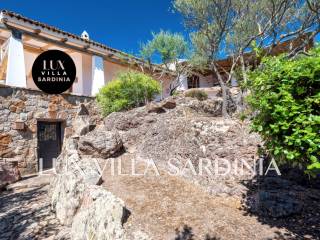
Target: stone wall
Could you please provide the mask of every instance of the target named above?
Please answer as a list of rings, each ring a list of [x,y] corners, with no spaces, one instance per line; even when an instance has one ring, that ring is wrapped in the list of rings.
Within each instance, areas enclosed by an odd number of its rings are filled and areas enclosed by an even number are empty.
[[[38,170],[37,149],[37,120],[41,119],[62,121],[65,127],[65,134],[68,134],[72,121],[75,117],[80,105],[85,106],[90,110],[90,114],[98,116],[98,110],[95,104],[94,98],[67,94],[53,95],[46,94],[40,91],[6,86],[0,84],[0,159],[18,161],[18,166],[22,174],[34,173]],[[23,129],[19,129],[23,125]],[[94,118],[92,119],[97,119],[100,117]]]

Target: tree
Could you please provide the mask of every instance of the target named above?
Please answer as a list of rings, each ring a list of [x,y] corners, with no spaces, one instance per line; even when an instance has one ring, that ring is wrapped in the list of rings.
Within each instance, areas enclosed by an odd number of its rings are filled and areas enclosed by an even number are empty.
[[[236,67],[241,65],[242,71],[242,76],[246,81],[246,65],[245,52],[252,50],[252,44],[257,48],[265,47],[271,43],[266,53],[270,53],[275,46],[281,41],[300,36],[307,36],[303,42],[290,51],[293,56],[302,49],[309,43],[309,39],[319,32],[319,7],[316,0],[303,1],[299,0],[262,0],[258,1],[254,0],[174,0],[174,6],[184,17],[185,26],[191,31],[190,37],[193,44],[194,50],[192,61],[193,65],[199,68],[209,68],[213,76],[217,78],[222,89],[223,103],[223,107],[222,111],[224,116],[228,116],[227,108],[228,102],[228,88],[227,84],[233,75]],[[231,68],[226,70],[219,64],[219,60],[227,55],[231,56],[232,61]],[[227,81],[225,81],[223,75],[227,75]]]
[[[151,66],[152,59],[159,59],[166,72],[170,71],[176,75],[175,81],[170,84],[170,94],[172,95],[174,91],[180,86],[180,77],[183,75],[187,75],[189,68],[186,62],[182,63],[188,56],[189,51],[188,48],[188,44],[185,40],[182,34],[177,33],[173,33],[166,31],[161,30],[159,33],[152,33],[153,39],[142,45],[140,52],[141,55],[149,64]]]

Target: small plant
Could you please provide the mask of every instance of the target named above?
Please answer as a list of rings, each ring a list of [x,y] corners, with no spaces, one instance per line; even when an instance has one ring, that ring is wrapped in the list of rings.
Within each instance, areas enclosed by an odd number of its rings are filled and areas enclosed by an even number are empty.
[[[176,96],[183,95],[183,91],[175,90],[172,92],[172,96]]]
[[[292,166],[298,166],[303,169],[309,174],[314,176],[320,172],[320,49],[319,47],[308,53],[312,56],[305,56],[293,59],[289,59],[284,56],[264,58],[261,67],[250,73],[248,87],[251,93],[247,100],[254,113],[253,120],[253,130],[258,131],[265,141],[265,146],[271,156],[280,164],[288,164]]]
[[[131,109],[131,108],[141,106],[147,102],[152,100],[155,96],[161,92],[161,88],[159,83],[155,80],[149,76],[139,72],[130,71],[126,72],[122,72],[117,75],[115,79],[102,88],[100,90],[97,96],[97,101],[102,109],[104,116],[114,112]]]
[[[239,118],[242,122],[245,121],[246,117],[247,119],[247,114],[243,112],[241,112],[239,116]]]
[[[198,99],[200,101],[206,100],[208,99],[208,95],[205,91],[197,89],[194,89],[187,91],[185,95],[186,97],[190,97]]]

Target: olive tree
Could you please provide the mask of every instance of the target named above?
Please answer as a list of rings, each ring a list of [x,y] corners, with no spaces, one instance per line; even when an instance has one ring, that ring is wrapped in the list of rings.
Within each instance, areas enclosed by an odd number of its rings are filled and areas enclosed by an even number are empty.
[[[175,75],[175,80],[170,85],[170,95],[180,86],[180,79],[181,75],[188,75],[189,69],[187,61],[183,61],[188,57],[189,52],[188,45],[182,34],[178,33],[173,33],[166,31],[161,30],[159,33],[152,33],[153,38],[146,43],[142,44],[140,52],[141,56],[148,62],[151,67],[152,63],[152,59],[157,58],[162,66],[165,72],[170,72]]]
[[[291,38],[303,36],[305,40],[302,43],[290,50],[292,56],[303,50],[305,45],[309,43],[310,38],[314,37],[319,31],[319,5],[317,0],[262,0],[258,1],[254,0],[174,0],[174,8],[183,15],[185,25],[190,32],[190,36],[194,50],[191,63],[196,67],[209,69],[214,78],[217,78],[222,90],[223,103],[222,112],[224,116],[228,116],[227,105],[228,107],[228,82],[234,73],[236,67],[241,66],[242,72],[242,78],[246,79],[246,67],[248,64],[244,56],[247,51],[252,51],[252,46],[259,48],[268,46],[268,54],[280,42]],[[225,69],[219,64],[219,60],[228,55],[232,58],[232,63],[230,69]],[[228,78],[226,82],[223,75],[227,75]]]

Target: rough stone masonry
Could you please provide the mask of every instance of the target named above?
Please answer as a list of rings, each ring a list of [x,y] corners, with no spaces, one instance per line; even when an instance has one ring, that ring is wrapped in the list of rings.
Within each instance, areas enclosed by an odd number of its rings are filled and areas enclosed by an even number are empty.
[[[40,119],[55,121],[61,121],[64,129],[64,134],[69,134],[70,127],[73,120],[80,105],[85,104],[93,113],[95,108],[94,98],[90,97],[73,95],[69,94],[51,95],[46,94],[40,91],[6,86],[0,84],[0,160],[7,162],[17,162],[20,170],[22,174],[35,173],[38,168],[37,145],[37,121]]]

